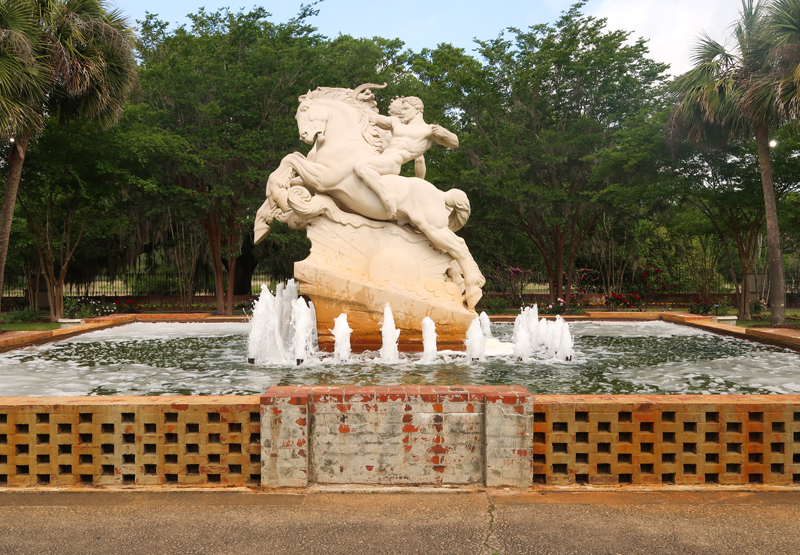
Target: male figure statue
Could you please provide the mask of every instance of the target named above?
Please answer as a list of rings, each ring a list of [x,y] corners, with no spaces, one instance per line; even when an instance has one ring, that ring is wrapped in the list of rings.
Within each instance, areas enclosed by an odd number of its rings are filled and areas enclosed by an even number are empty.
[[[389,116],[400,118],[403,116],[404,97],[395,97],[389,106],[388,110]],[[421,179],[424,179],[426,174],[425,155],[421,155],[414,160],[415,176]],[[384,142],[385,148],[388,148],[391,142],[392,136],[392,132],[384,130]]]
[[[399,116],[384,116],[374,112],[368,112],[370,120],[380,128],[391,131],[392,137],[388,147],[380,154],[358,162],[354,165],[354,171],[370,189],[374,191],[383,204],[390,219],[395,219],[397,210],[395,196],[389,192],[381,179],[381,175],[399,175],[402,164],[415,159],[415,172],[419,178],[421,172],[424,177],[424,160],[418,160],[434,143],[455,149],[459,143],[456,135],[438,125],[425,123],[423,119],[424,104],[418,97],[405,97],[401,99],[402,108]]]

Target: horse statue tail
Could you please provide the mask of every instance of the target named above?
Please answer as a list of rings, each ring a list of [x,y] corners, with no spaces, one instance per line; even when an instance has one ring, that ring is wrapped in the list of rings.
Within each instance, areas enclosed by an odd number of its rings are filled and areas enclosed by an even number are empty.
[[[470,202],[466,194],[461,190],[454,188],[444,192],[445,203],[450,211],[448,222],[448,228],[454,232],[459,230],[465,225],[471,212]]]

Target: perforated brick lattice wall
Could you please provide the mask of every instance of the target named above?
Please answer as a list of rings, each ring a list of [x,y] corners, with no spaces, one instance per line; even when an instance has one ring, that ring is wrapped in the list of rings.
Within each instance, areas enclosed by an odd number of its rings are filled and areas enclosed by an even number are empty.
[[[209,486],[260,484],[260,423],[258,397],[65,397],[61,398],[0,398],[0,486],[59,485],[166,485]]]
[[[547,485],[600,484],[758,484],[787,485],[800,483],[800,397],[774,396],[536,396],[534,412],[534,482]]]
[[[800,396],[534,396],[519,386],[398,386],[394,387],[276,387],[259,397],[60,397],[0,398],[0,487],[50,486],[188,486],[265,485],[273,487],[304,487],[311,483],[421,483],[527,487],[531,485],[753,485],[800,486]]]

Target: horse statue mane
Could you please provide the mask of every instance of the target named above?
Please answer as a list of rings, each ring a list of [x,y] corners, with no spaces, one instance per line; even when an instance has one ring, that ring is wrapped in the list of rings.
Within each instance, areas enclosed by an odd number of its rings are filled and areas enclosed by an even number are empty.
[[[382,135],[378,127],[369,120],[367,110],[378,113],[377,103],[373,94],[369,92],[365,94],[364,91],[372,88],[381,89],[387,87],[386,82],[382,85],[367,83],[361,85],[355,89],[332,87],[320,87],[299,97],[299,102],[321,99],[342,102],[355,110],[360,116],[359,123],[363,137],[373,151],[380,154],[384,148]]]

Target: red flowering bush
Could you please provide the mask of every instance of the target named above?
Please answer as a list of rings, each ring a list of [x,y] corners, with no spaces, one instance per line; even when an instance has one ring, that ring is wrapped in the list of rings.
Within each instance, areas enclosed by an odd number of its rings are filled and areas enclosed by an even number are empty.
[[[127,298],[121,298],[114,301],[114,305],[117,313],[133,313],[135,314],[143,312],[143,308],[135,299]]]
[[[637,293],[624,294],[612,293],[606,298],[605,303],[610,310],[627,309],[639,308],[641,311],[642,300]]]
[[[576,270],[577,274],[573,280],[573,291],[578,294],[589,293],[597,293],[602,292],[603,285],[599,271],[591,268],[583,268]]]
[[[660,268],[656,264],[648,263],[642,269],[640,273],[634,275],[632,280],[627,281],[630,288],[640,292],[644,295],[654,295],[666,293],[677,288],[677,284],[670,284],[670,277]]]
[[[715,306],[715,302],[707,298],[695,297],[692,303],[689,307],[689,312],[693,314],[706,315],[711,313]]]

